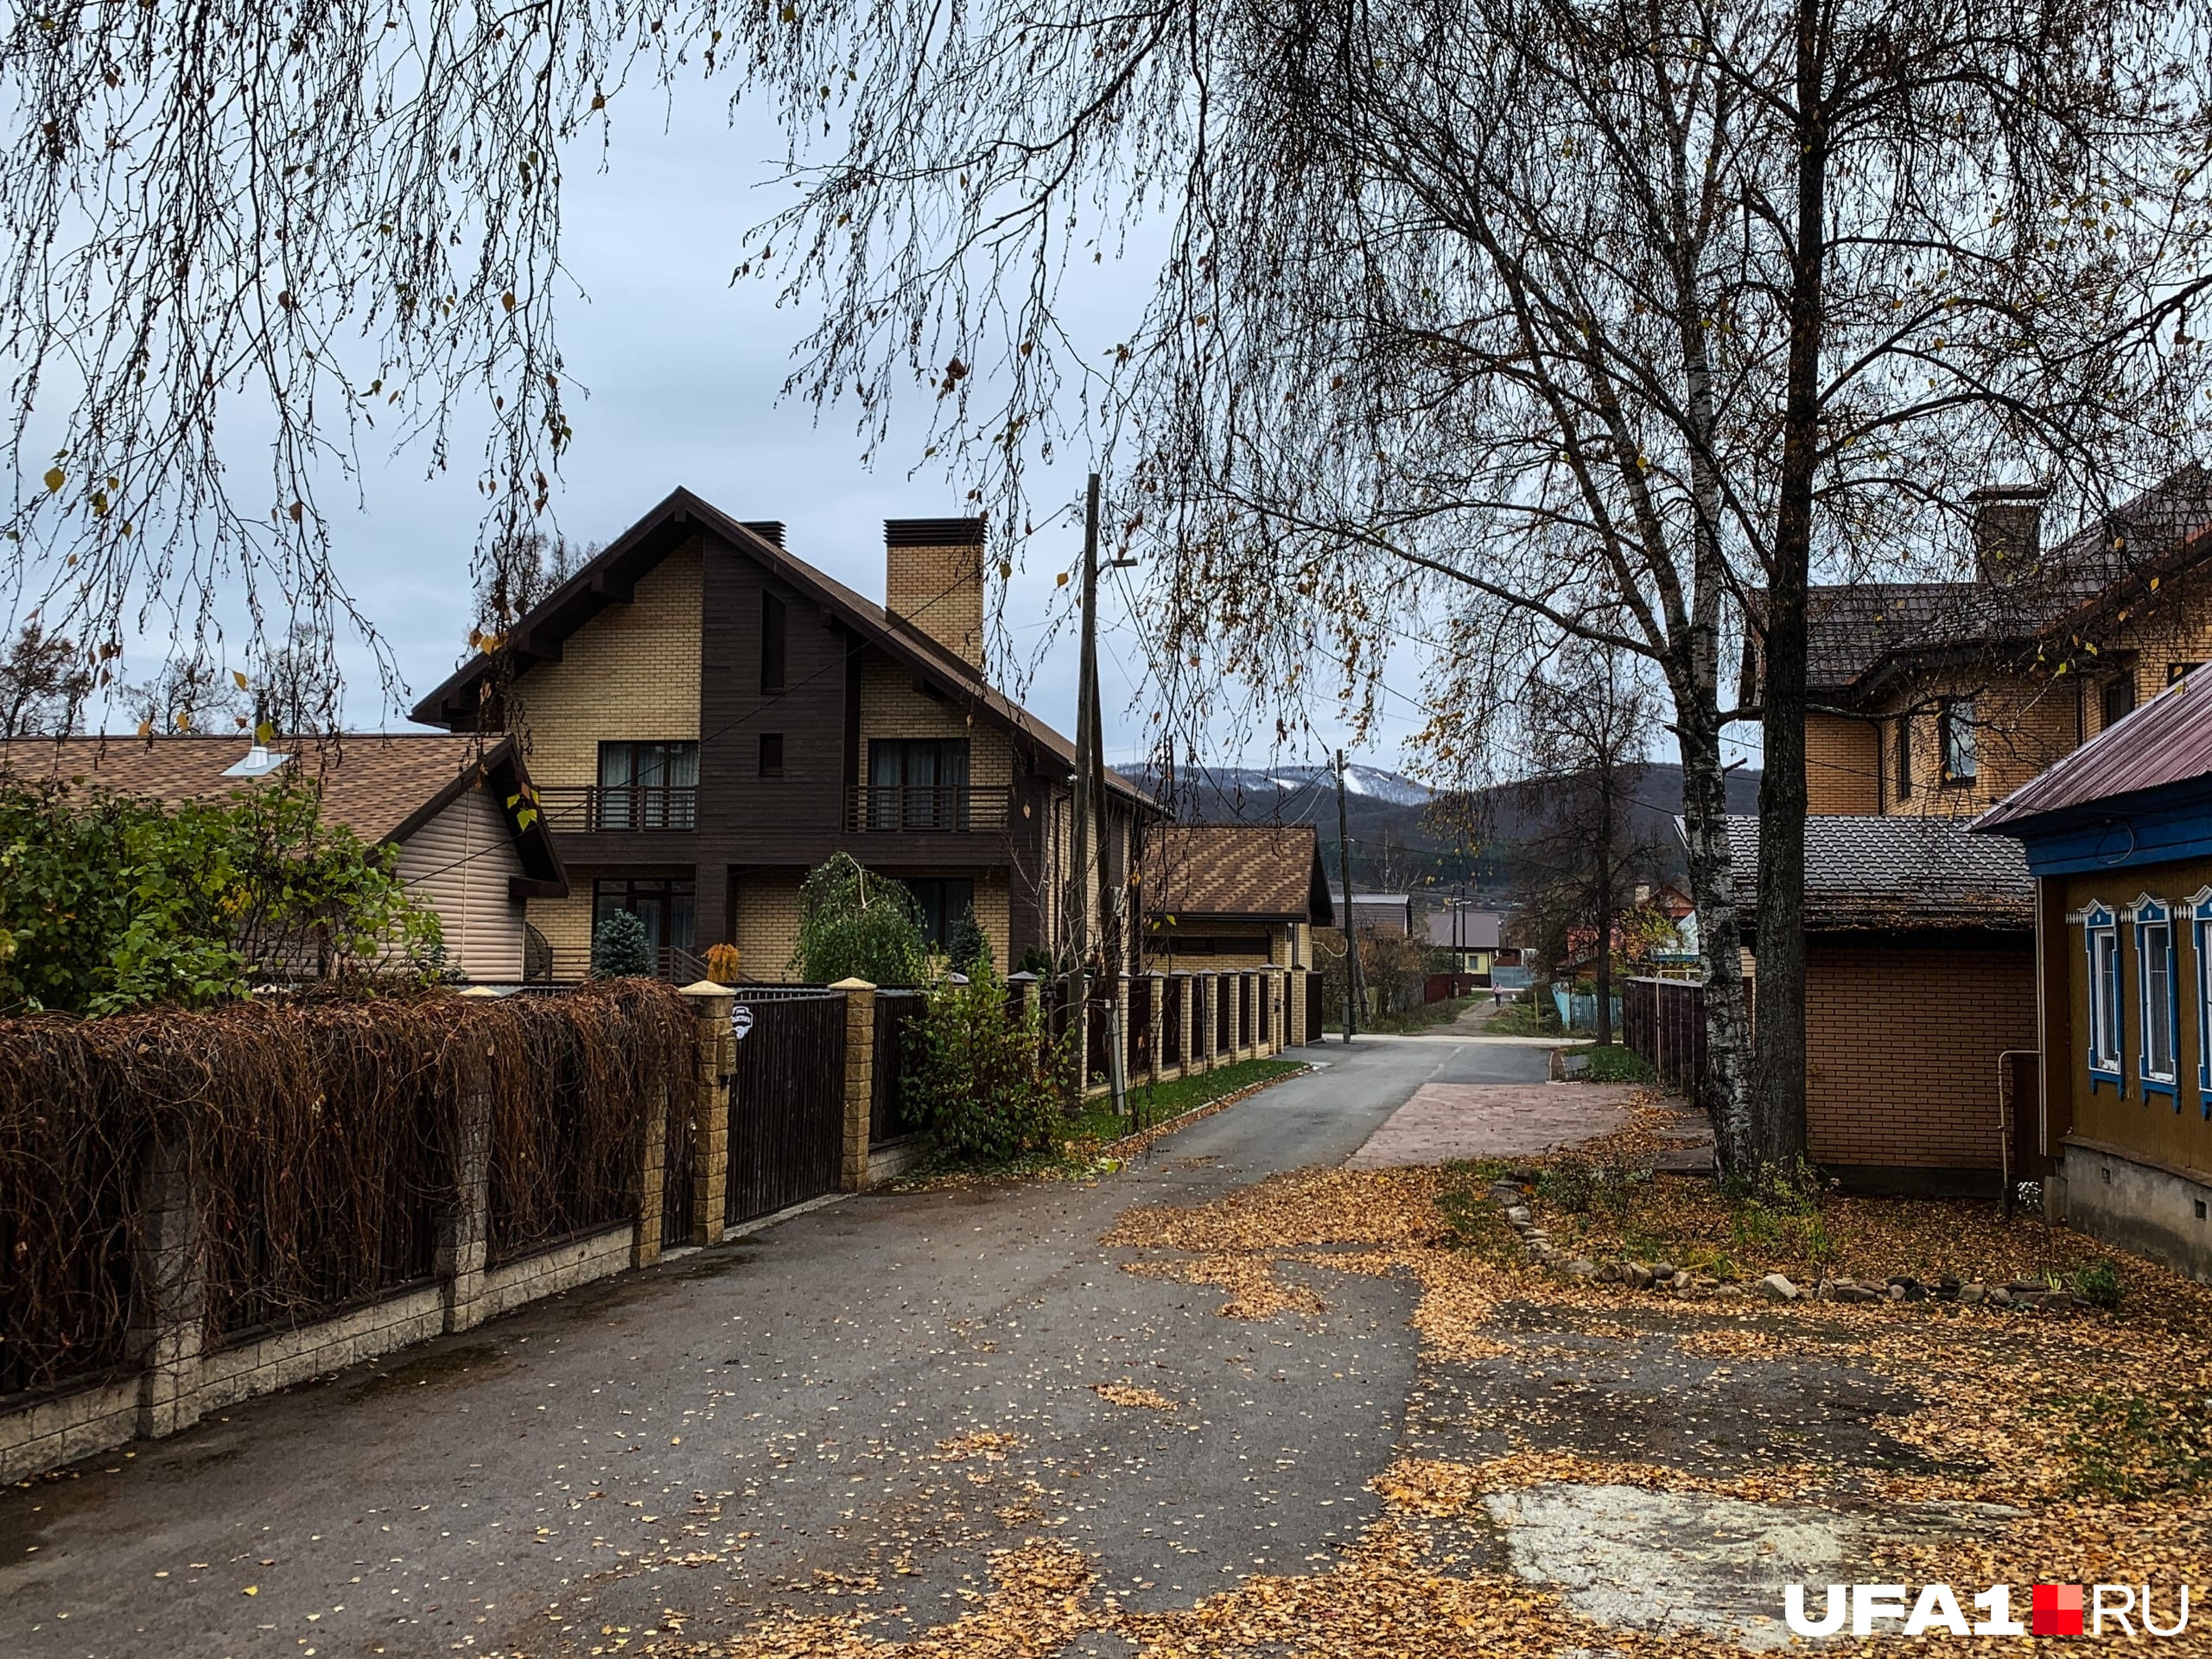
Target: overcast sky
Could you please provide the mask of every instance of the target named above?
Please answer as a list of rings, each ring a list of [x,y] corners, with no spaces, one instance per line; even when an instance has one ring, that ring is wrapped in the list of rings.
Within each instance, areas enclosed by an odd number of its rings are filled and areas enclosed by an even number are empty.
[[[575,543],[607,541],[679,483],[740,518],[784,520],[790,550],[872,597],[883,593],[882,518],[952,515],[963,510],[958,487],[936,471],[906,476],[922,446],[918,409],[868,469],[850,408],[830,410],[817,424],[811,406],[776,398],[809,315],[774,305],[769,284],[729,282],[745,232],[776,203],[780,140],[762,118],[729,122],[719,99],[692,87],[665,131],[644,98],[622,112],[605,175],[572,163],[568,173],[566,257],[589,297],[568,305],[562,324],[566,362],[590,394],[570,406],[575,439],[566,457],[556,505],[561,529]],[[421,452],[369,461],[365,512],[352,512],[344,490],[325,492],[341,574],[359,604],[383,632],[412,691],[419,696],[453,668],[470,621],[468,563],[482,503],[474,486],[474,445],[455,445],[456,468],[428,479]],[[1018,652],[1038,662],[1027,700],[1041,717],[1071,730],[1077,669],[1071,626],[1045,649],[1054,610],[1053,574],[1079,556],[1079,524],[1064,529],[1065,560],[1040,537],[1009,591],[1007,617]],[[1109,759],[1128,760],[1142,752],[1143,711],[1128,706],[1142,682],[1142,655],[1118,597],[1101,609]],[[1362,757],[1387,766],[1401,764],[1399,741],[1416,727],[1417,667],[1408,661],[1397,672],[1382,738]],[[1141,301],[1147,271],[1107,267],[1105,300],[1087,302],[1103,345]],[[348,721],[358,726],[400,723],[379,707],[365,653],[348,652]],[[1090,456],[1071,455],[1034,493],[1042,500],[1077,500]]]

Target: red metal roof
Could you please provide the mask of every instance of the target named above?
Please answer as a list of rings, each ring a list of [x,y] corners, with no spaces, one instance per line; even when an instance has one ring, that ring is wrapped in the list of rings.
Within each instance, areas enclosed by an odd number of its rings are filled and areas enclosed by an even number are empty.
[[[2212,665],[2190,672],[2005,799],[1975,822],[1974,830],[1987,831],[2027,819],[2212,774]]]

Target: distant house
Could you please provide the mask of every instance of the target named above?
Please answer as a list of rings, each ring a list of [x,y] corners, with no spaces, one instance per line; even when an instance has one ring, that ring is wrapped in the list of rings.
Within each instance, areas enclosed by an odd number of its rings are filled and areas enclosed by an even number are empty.
[[[2041,491],[1997,487],[1979,493],[1974,581],[1853,583],[1813,588],[1808,598],[1808,676],[1815,711],[1806,715],[1807,788],[1813,814],[1970,817],[1993,805],[2212,654],[2212,474],[2193,467],[2051,545],[2044,544]],[[1745,654],[1744,701],[1756,702],[1761,667],[1755,628]]]
[[[1415,934],[1411,894],[1405,893],[1356,893],[1348,907],[1341,893],[1330,893],[1331,906],[1338,917],[1351,916],[1352,925],[1362,934],[1403,937]]]
[[[1313,968],[1312,928],[1335,925],[1335,913],[1322,868],[1316,835],[1311,825],[1186,824],[1161,825],[1146,834],[1141,868],[1145,966],[1147,969],[1205,971],[1266,965]]]
[[[503,661],[476,655],[416,705],[412,718],[456,731],[509,731],[524,739],[546,813],[576,882],[571,893],[530,900],[529,923],[546,942],[550,978],[577,979],[587,970],[594,926],[616,910],[638,915],[672,976],[696,977],[711,944],[734,943],[746,978],[785,978],[798,937],[802,884],[809,870],[839,851],[902,882],[916,900],[927,941],[941,947],[971,910],[1001,969],[1013,968],[1033,946],[1054,956],[1071,936],[1069,874],[1074,746],[993,684],[985,671],[985,523],[979,518],[894,519],[882,523],[883,600],[865,597],[785,550],[780,524],[737,521],[689,490],[674,490],[512,627]],[[1140,826],[1162,816],[1145,791],[1109,772],[1101,813],[1107,888],[1127,892]]]
[[[2040,982],[2024,995],[2028,1008],[2040,1007],[2040,1090],[2033,1121],[2038,1151],[2056,1163],[2045,1202],[2054,1215],[2212,1282],[2212,672],[2196,671],[2012,795],[1974,824],[1980,836],[2018,839],[2035,881]]]
[[[1503,918],[1499,912],[1453,904],[1442,909],[1427,911],[1421,917],[1421,937],[1425,944],[1451,957],[1452,973],[1489,976],[1497,962]]]
[[[1806,822],[1807,1097],[1810,1158],[1826,1173],[1859,1190],[1995,1193],[2005,1170],[2028,1168],[2034,1147],[2016,1125],[2017,1145],[2004,1141],[2007,1100],[2017,1100],[2029,1079],[2013,1060],[2036,1046],[2033,893],[2025,863],[2008,842],[1969,834],[1964,823],[1941,818],[1817,817]],[[1757,818],[1738,816],[1728,820],[1738,900],[1747,914],[1757,899]]]
[[[275,778],[305,783],[319,792],[322,820],[348,828],[366,842],[396,846],[398,873],[413,897],[439,914],[448,965],[477,982],[521,983],[532,966],[524,909],[531,899],[558,899],[569,890],[562,860],[542,820],[523,826],[509,801],[526,798],[529,777],[512,740],[406,734],[355,734],[282,741],[250,775],[233,772],[249,754],[245,737],[201,736],[42,738],[0,742],[0,770],[26,781],[57,780],[76,787],[175,804],[188,800],[218,802]]]

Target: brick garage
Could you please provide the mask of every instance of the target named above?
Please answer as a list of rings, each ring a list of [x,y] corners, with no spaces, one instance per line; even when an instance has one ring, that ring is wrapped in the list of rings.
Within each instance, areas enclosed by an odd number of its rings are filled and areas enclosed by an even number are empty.
[[[1812,936],[1808,940],[1808,1127],[1813,1160],[1853,1185],[1993,1185],[2000,1166],[2000,1056],[2037,1046],[2032,935],[1939,936],[1923,941],[1899,931],[1885,937]]]
[[[2006,1165],[2005,1100],[2032,1071],[2012,1058],[2037,1046],[2033,894],[2024,862],[2006,847],[1948,819],[1816,815],[1806,823],[1807,1113],[1809,1157],[1827,1174],[1857,1190],[1997,1192]],[[1757,819],[1729,820],[1738,904],[1756,905]],[[2016,1123],[2011,1162],[2018,1175],[2033,1175]],[[2032,1087],[2018,1110],[2033,1122]]]

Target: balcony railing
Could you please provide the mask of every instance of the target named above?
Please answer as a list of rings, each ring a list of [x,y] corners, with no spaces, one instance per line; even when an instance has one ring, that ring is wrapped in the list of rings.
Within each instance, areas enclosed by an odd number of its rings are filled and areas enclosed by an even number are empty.
[[[966,785],[857,785],[847,789],[846,828],[855,831],[952,832],[1004,830],[1008,819],[1011,791],[1004,787],[979,787]]]
[[[617,785],[541,786],[537,792],[544,823],[551,830],[565,833],[688,831],[696,828],[696,785]]]

